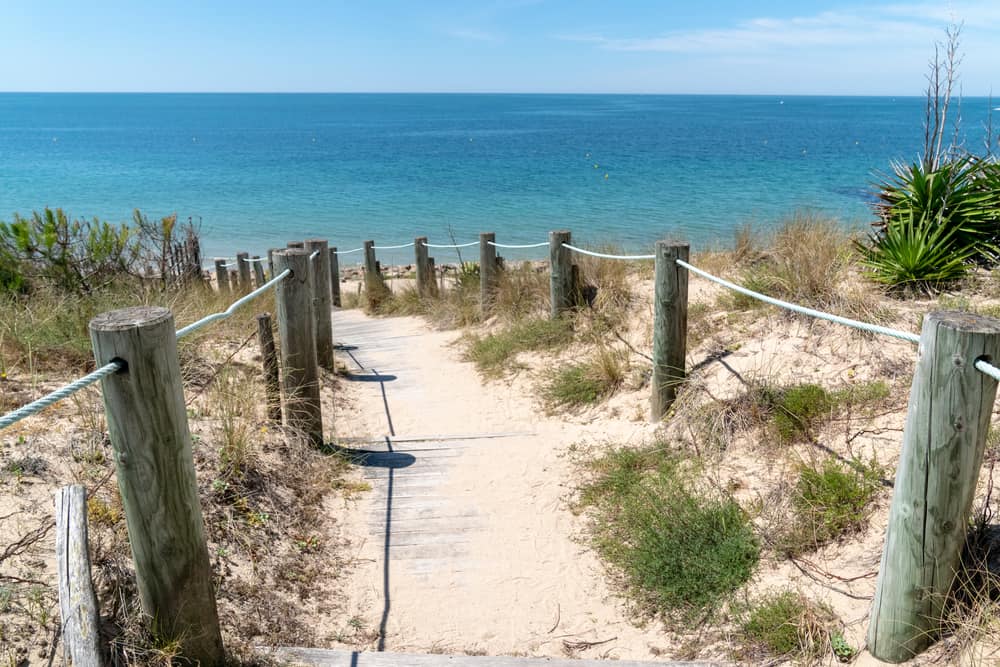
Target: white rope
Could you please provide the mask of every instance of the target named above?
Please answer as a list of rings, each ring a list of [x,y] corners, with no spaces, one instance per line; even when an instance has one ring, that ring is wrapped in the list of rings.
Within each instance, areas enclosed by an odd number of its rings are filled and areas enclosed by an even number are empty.
[[[230,305],[225,311],[209,315],[177,331],[176,336],[180,338],[210,323],[230,317],[238,308],[259,296],[268,289],[285,278],[292,274],[291,270],[286,268],[279,274],[261,286]]]
[[[443,249],[454,249],[474,246],[475,245],[479,245],[479,241],[475,241],[469,243],[453,245],[439,244],[433,244],[425,242],[424,241],[423,245],[430,248]]]
[[[491,246],[506,249],[525,249],[542,247],[550,245],[548,241],[534,244],[501,244],[490,241],[486,242]]]
[[[253,263],[266,261],[266,258],[262,258],[258,257],[256,258],[248,258],[243,261],[245,261],[249,263]]]
[[[591,251],[576,247],[567,243],[563,243],[562,246],[578,253],[591,256],[605,259],[622,260],[642,260],[655,259],[655,255],[613,255]]]
[[[309,260],[312,260],[316,258],[320,254],[320,250],[318,249],[312,252],[309,256]]]
[[[231,268],[236,267],[238,266],[238,262],[234,262],[230,263],[224,264],[221,266],[224,268]]]
[[[903,331],[859,321],[804,307],[758,293],[717,277],[693,266],[682,260],[676,259],[677,264],[707,279],[730,289],[764,302],[802,314],[826,320],[861,330],[893,337],[913,343],[919,343],[920,339],[918,335]]]
[[[974,367],[978,370],[999,382],[1000,382],[1000,369],[987,362],[984,360],[979,360],[975,362]]]
[[[362,251],[364,249],[363,247],[359,247],[351,250],[341,251],[336,251],[335,254],[340,255],[345,254],[349,254]]]
[[[373,249],[378,250],[386,250],[401,249],[415,246],[415,242],[411,242],[405,244],[386,246],[373,246]]]
[[[49,406],[118,371],[123,365],[119,362],[112,362],[35,401],[19,408],[3,416],[0,420],[0,431],[27,417],[38,413]]]

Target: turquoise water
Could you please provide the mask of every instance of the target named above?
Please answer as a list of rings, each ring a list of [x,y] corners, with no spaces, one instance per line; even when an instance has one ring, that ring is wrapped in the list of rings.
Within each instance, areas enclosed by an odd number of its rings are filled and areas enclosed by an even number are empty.
[[[240,249],[256,254],[302,237],[327,238],[342,249],[358,247],[365,238],[387,246],[427,235],[432,243],[475,241],[480,231],[496,231],[499,243],[541,242],[549,229],[570,228],[581,243],[615,242],[627,250],[642,250],[664,235],[683,236],[696,245],[731,242],[733,228],[748,221],[764,227],[800,208],[815,209],[860,227],[872,219],[867,204],[874,171],[887,169],[891,159],[915,160],[922,144],[923,98],[572,95],[214,94],[0,94],[0,219],[46,207],[62,207],[75,216],[123,221],[138,207],[151,217],[174,213],[200,222],[207,256],[231,256]],[[970,147],[979,148],[988,101],[966,98],[962,111]],[[406,260],[410,251],[383,254],[385,261]]]

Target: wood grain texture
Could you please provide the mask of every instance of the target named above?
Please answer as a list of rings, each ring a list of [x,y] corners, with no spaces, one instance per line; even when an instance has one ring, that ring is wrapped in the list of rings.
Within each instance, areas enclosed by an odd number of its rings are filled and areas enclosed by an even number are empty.
[[[338,249],[334,246],[329,248],[330,279],[331,297],[331,304],[335,307],[342,307],[342,302],[340,280],[340,274]]]
[[[433,297],[435,284],[434,278],[430,263],[429,250],[426,244],[428,240],[426,236],[414,238],[414,251],[416,275],[416,284],[418,293],[421,298]]]
[[[977,358],[1000,359],[1000,321],[968,313],[932,312],[925,316],[903,438],[880,571],[868,633],[869,651],[879,659],[899,663],[914,657],[936,639],[945,600],[959,565],[997,388],[995,381],[973,367]]]
[[[571,232],[566,230],[549,232],[550,264],[550,314],[552,319],[556,319],[566,310],[575,305],[573,275],[571,251],[562,245],[571,242]]]
[[[157,307],[135,307],[101,314],[90,322],[90,331],[98,367],[115,360],[124,361],[128,368],[101,381],[117,475],[136,571],[137,584],[144,612],[156,622],[160,636],[179,639],[184,655],[205,665],[221,665],[224,658],[192,453],[177,353],[174,320],[169,310]]]
[[[317,256],[311,260],[314,279],[312,283],[314,292],[313,301],[314,306],[313,310],[317,356],[317,362],[319,366],[330,371],[334,370],[334,359],[331,296],[330,290],[331,272],[329,262],[329,254],[328,241],[321,239],[310,239],[305,242],[305,250],[310,253],[319,252]]]
[[[489,243],[495,243],[495,232],[485,232],[479,234],[480,264],[480,298],[482,315],[484,319],[489,316],[493,302],[499,276],[499,267],[497,258],[496,247]]]
[[[286,423],[315,446],[323,444],[323,427],[314,329],[312,276],[308,250],[291,248],[274,253],[275,269],[279,273],[289,268],[293,274],[276,284],[276,304],[282,366],[282,386],[284,397],[284,415]]]
[[[62,637],[74,667],[100,667],[103,663],[100,646],[99,627],[100,614],[91,576],[88,541],[86,491],[82,485],[71,485],[57,489],[55,496],[56,520],[56,547],[59,597]]]
[[[282,414],[280,390],[279,365],[273,333],[272,319],[270,313],[262,313],[257,316],[258,332],[258,342],[260,348],[268,418],[273,423],[280,424],[282,420]]]
[[[229,274],[225,265],[226,263],[224,259],[217,259],[214,260],[218,292],[225,294],[231,293],[230,292]]]
[[[650,421],[655,423],[661,420],[674,402],[679,388],[686,376],[686,354],[688,287],[688,271],[675,263],[677,259],[687,261],[689,257],[689,245],[657,241],[655,252],[653,358]]]
[[[539,667],[543,665],[550,667],[648,667],[655,665],[662,667],[697,666],[717,665],[722,663],[662,661],[651,662],[620,660],[592,660],[487,656],[449,655],[440,654],[428,655],[381,652],[362,652],[339,649],[324,649],[288,647],[273,650],[280,659],[292,661],[296,664],[313,665],[320,667],[437,667],[443,665],[455,667]]]
[[[244,294],[252,291],[250,262],[246,261],[249,259],[249,253],[245,252],[239,252],[236,256],[237,269],[239,278],[239,291]]]

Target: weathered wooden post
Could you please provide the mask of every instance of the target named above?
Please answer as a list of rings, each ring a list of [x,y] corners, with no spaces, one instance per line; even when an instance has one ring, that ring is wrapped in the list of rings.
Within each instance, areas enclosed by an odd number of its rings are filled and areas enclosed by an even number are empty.
[[[240,292],[239,277],[237,269],[230,269],[228,273],[229,273],[229,282],[230,288],[232,292]]]
[[[655,423],[662,419],[676,398],[679,387],[686,377],[686,350],[688,295],[688,271],[675,263],[678,259],[687,262],[689,258],[689,244],[658,241],[655,247],[654,311],[652,386],[650,420]]]
[[[288,242],[286,247],[290,249],[304,249],[305,245],[305,241],[292,241]]]
[[[335,369],[332,326],[332,312],[330,300],[331,270],[330,272],[328,241],[320,239],[310,239],[305,242],[305,250],[316,257],[311,259],[313,271],[315,337],[317,350],[317,361],[320,366],[330,371]]]
[[[260,256],[252,256],[253,269],[256,287],[258,288],[264,285],[266,281],[265,278],[264,271]]]
[[[248,261],[249,257],[249,253],[245,252],[241,252],[236,254],[236,260],[239,277],[239,289],[243,294],[252,291],[251,276],[251,269]]]
[[[416,274],[416,282],[418,294],[422,299],[434,295],[434,276],[432,271],[427,242],[427,237],[417,237],[414,241],[414,247]]]
[[[480,233],[479,239],[480,247],[480,284],[481,312],[484,319],[488,317],[491,309],[499,277],[499,266],[497,258],[496,247],[490,244],[495,243],[495,232],[490,232]]]
[[[340,280],[339,257],[337,247],[329,247],[329,254],[330,276],[331,298],[331,302],[334,307],[341,307],[342,303],[340,285]]]
[[[924,319],[884,547],[868,633],[869,651],[879,660],[896,663],[911,659],[934,641],[940,629],[943,607],[961,562],[961,553],[967,532],[969,515],[983,458],[989,424],[997,389],[996,382],[973,367],[977,359],[1000,360],[1000,321],[966,312],[931,312]]]
[[[80,484],[61,487],[55,494],[56,520],[56,545],[59,598],[62,636],[74,667],[101,667],[103,663],[100,646],[98,602],[93,588],[88,547],[87,505],[85,488]]]
[[[109,431],[143,610],[155,625],[161,638],[178,641],[185,658],[206,665],[223,665],[225,657],[219,627],[210,562],[204,534],[172,314],[166,308],[141,306],[103,313],[89,323],[97,367],[118,360],[126,367],[101,381]]]
[[[363,246],[364,252],[364,266],[366,299],[370,308],[376,307],[384,298],[387,290],[383,282],[379,266],[376,257],[374,247],[374,241],[370,240],[364,242]]]
[[[288,249],[275,252],[275,269],[280,275],[287,267],[293,274],[277,284],[276,303],[279,334],[281,341],[282,381],[285,403],[285,423],[292,427],[311,443],[318,446],[323,444],[323,430],[314,329],[312,276],[310,272],[309,252],[302,249]]]
[[[550,260],[550,284],[551,318],[556,319],[566,310],[576,305],[575,289],[571,251],[562,244],[571,242],[571,232],[567,230],[549,232]]]
[[[282,250],[279,248],[271,248],[267,250],[268,256],[268,274],[271,279],[276,275],[274,269],[274,260],[273,256],[276,251]]]
[[[270,313],[257,314],[258,332],[258,341],[260,346],[268,419],[277,424],[281,423],[282,417],[279,372],[279,368]]]
[[[229,276],[227,269],[225,259],[217,258],[214,261],[218,291],[222,294],[226,294],[230,293]]]

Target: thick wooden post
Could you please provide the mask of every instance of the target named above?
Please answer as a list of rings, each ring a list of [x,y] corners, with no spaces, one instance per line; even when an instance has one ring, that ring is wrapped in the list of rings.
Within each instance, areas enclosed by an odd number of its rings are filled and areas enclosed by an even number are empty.
[[[364,242],[363,246],[364,250],[364,265],[366,300],[370,308],[376,307],[385,297],[387,290],[383,282],[379,266],[376,257],[374,247],[374,241],[370,240]]]
[[[59,598],[62,636],[74,667],[101,667],[104,663],[100,648],[98,603],[92,581],[88,548],[87,508],[86,491],[81,484],[61,487],[55,494],[56,520],[56,546]]]
[[[676,398],[678,388],[685,378],[688,295],[688,271],[676,264],[676,260],[689,261],[689,245],[657,241],[655,251],[654,313],[652,386],[650,420],[655,423],[661,420]]]
[[[292,249],[304,249],[305,245],[305,241],[292,241],[287,243],[287,248]]]
[[[270,313],[257,314],[258,332],[258,341],[260,347],[268,417],[269,420],[277,424],[281,423],[282,417],[279,374],[279,368]]]
[[[566,230],[549,232],[550,260],[550,287],[551,315],[552,319],[556,319],[566,310],[577,304],[574,297],[575,287],[573,280],[573,275],[571,251],[562,245],[571,241],[571,232]]]
[[[983,458],[990,418],[997,390],[996,382],[973,367],[977,359],[1000,360],[1000,321],[964,312],[931,312],[924,319],[884,547],[868,633],[869,652],[881,660],[896,663],[911,659],[935,640],[938,633],[944,604],[957,572],[968,527],[968,519]]]
[[[119,488],[124,507],[142,607],[162,638],[178,641],[185,658],[206,665],[223,665],[224,658],[210,565],[204,533],[176,344],[174,318],[168,309],[157,307],[133,307],[101,314],[91,320],[90,331],[98,368],[116,359],[125,364],[125,369],[101,381]]]
[[[339,258],[337,247],[329,247],[329,254],[330,276],[331,298],[332,306],[340,308],[342,305],[340,279]]]
[[[418,294],[422,299],[433,295],[434,278],[431,268],[429,252],[427,245],[428,237],[417,237],[414,241],[414,247],[416,274],[416,282]]]
[[[259,288],[266,282],[264,273],[263,264],[260,260],[261,260],[260,256],[254,256],[251,258],[255,261],[252,262],[256,287]]]
[[[305,250],[309,252],[310,256],[318,252],[315,257],[311,259],[313,270],[315,336],[317,352],[317,361],[320,366],[330,371],[335,369],[332,326],[332,310],[330,300],[330,274],[328,241],[320,239],[310,239],[305,242]]]
[[[481,312],[484,319],[489,316],[499,276],[499,268],[495,246],[491,245],[495,240],[495,232],[488,232],[479,234],[480,250],[480,286]]]
[[[226,294],[230,293],[229,277],[228,271],[225,265],[226,263],[225,259],[216,258],[214,261],[218,291],[223,294]]]
[[[285,405],[284,411],[286,423],[313,444],[318,446],[323,444],[323,432],[314,329],[312,276],[310,270],[309,252],[301,249],[289,249],[275,253],[275,269],[279,274],[287,268],[293,273],[277,284],[276,299],[278,326],[281,343],[282,377]]]
[[[245,252],[241,252],[236,254],[236,260],[239,277],[239,289],[243,294],[252,291],[251,276],[251,269],[248,261],[249,257],[249,253]]]

